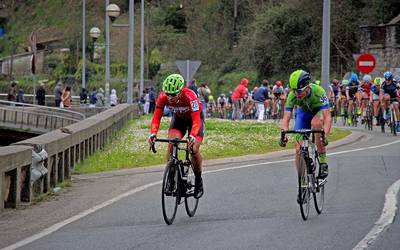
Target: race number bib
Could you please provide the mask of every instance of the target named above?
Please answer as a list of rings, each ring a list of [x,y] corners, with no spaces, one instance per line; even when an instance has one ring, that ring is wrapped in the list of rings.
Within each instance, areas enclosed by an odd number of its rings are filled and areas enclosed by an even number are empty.
[[[320,97],[320,101],[324,104],[328,104],[329,103],[328,100],[327,96],[324,95]]]
[[[193,112],[200,110],[199,109],[199,104],[197,100],[193,100],[195,101],[191,101],[191,108]]]

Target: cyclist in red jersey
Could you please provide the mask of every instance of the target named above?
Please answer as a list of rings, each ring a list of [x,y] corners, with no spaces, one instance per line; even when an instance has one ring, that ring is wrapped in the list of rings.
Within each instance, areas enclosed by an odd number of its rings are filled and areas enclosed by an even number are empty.
[[[363,76],[363,81],[361,82],[360,89],[360,93],[358,102],[361,103],[361,111],[363,119],[365,120],[366,114],[366,108],[368,104],[369,98],[370,100],[370,95],[372,84],[372,79],[370,75],[367,74]]]
[[[154,144],[159,127],[165,105],[166,107],[167,105],[173,114],[168,134],[169,139],[183,138],[187,130],[189,135],[188,134],[189,145],[191,149],[191,160],[194,168],[195,178],[195,186],[194,197],[198,199],[202,196],[204,192],[201,174],[202,174],[202,157],[200,153],[200,146],[204,137],[204,130],[205,126],[204,119],[200,102],[195,92],[185,86],[183,77],[178,74],[172,74],[167,77],[163,83],[162,91],[158,97],[153,118],[150,126],[151,132],[148,141],[150,145]],[[172,152],[172,144],[168,144],[168,158]],[[174,181],[169,179],[170,183]],[[173,188],[174,184],[169,186]]]

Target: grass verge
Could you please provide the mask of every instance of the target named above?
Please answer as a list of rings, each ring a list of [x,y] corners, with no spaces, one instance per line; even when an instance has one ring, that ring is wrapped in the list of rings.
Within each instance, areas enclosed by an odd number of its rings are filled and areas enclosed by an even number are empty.
[[[266,153],[289,148],[293,148],[293,143],[289,143],[287,148],[281,148],[278,143],[280,138],[280,129],[276,123],[259,123],[249,120],[234,122],[228,120],[212,119],[208,119],[206,123],[206,135],[201,150],[204,159],[209,159]],[[151,117],[145,116],[139,119],[133,120],[122,130],[117,134],[116,139],[111,142],[102,150],[98,151],[94,154],[86,159],[80,164],[76,166],[74,173],[91,173],[128,168],[148,166],[162,164],[165,162],[166,143],[159,143],[155,145],[159,153],[155,154],[149,151],[147,140],[149,134]],[[349,131],[338,129],[333,129],[328,141],[334,141],[345,137],[351,133]],[[166,138],[170,120],[164,117],[162,120],[158,136],[160,138]]]

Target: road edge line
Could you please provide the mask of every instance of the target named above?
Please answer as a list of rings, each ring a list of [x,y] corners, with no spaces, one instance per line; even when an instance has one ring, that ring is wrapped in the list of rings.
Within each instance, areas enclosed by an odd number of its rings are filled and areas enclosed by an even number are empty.
[[[369,232],[352,250],[360,250],[365,249],[372,245],[381,233],[389,228],[390,224],[392,224],[396,215],[397,209],[397,196],[399,192],[400,188],[400,179],[399,179],[391,185],[387,190],[385,197],[385,201],[380,218],[376,221],[374,226]]]

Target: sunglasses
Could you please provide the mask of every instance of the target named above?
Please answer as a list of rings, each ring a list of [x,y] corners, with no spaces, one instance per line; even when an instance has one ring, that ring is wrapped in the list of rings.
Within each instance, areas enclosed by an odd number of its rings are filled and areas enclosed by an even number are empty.
[[[298,94],[300,94],[305,91],[308,86],[305,86],[305,87],[297,89],[296,92]]]
[[[167,95],[167,97],[176,97],[177,95],[177,93],[172,93],[174,94],[169,93],[165,95]]]

